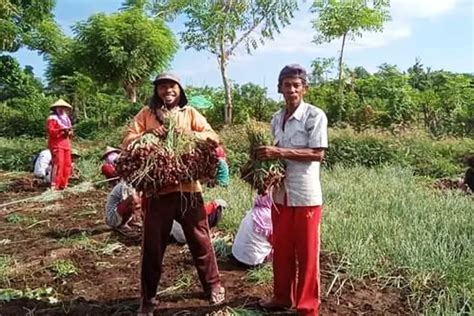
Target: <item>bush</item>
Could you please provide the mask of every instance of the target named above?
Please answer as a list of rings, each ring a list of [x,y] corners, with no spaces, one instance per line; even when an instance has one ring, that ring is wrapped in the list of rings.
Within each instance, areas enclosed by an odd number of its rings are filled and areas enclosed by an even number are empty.
[[[86,139],[94,138],[97,133],[100,129],[100,124],[98,120],[96,119],[86,119],[88,120],[83,120],[74,126],[75,134],[77,136]]]
[[[32,168],[32,157],[46,147],[46,142],[44,139],[36,138],[23,138],[9,139],[0,137],[0,170],[15,171],[30,171]]]
[[[46,131],[45,125],[49,112],[49,106],[54,101],[50,98],[39,95],[33,95],[26,98],[16,98],[10,99],[6,102],[0,105],[0,136],[8,137],[12,137],[24,135],[34,137],[40,137],[45,135]]]
[[[452,138],[441,140],[436,140],[425,134],[408,134],[398,137],[379,131],[369,131],[358,134],[351,129],[329,129],[329,148],[326,156],[325,165],[330,168],[339,164],[350,166],[360,165],[371,168],[389,164],[399,165],[411,168],[416,175],[438,177],[459,176],[463,171],[464,167],[461,161],[463,156],[471,151],[474,146],[474,139],[468,138]],[[249,146],[243,125],[237,125],[230,127],[226,127],[219,133],[227,151],[231,173],[237,173],[248,157]]]

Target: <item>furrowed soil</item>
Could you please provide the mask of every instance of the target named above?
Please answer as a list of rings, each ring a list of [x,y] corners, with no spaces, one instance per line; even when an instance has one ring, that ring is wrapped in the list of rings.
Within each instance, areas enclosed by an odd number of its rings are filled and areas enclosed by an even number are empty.
[[[0,207],[0,258],[9,258],[9,263],[2,267],[0,260],[0,289],[34,290],[52,288],[52,292],[42,299],[21,297],[7,299],[0,295],[0,315],[135,315],[138,307],[138,299],[140,292],[140,235],[126,236],[107,227],[104,222],[104,207],[108,189],[96,189],[91,191],[77,194],[67,193],[63,199],[46,202],[22,202]],[[187,247],[170,243],[165,256],[162,279],[158,290],[160,305],[155,315],[227,315],[252,313],[273,315],[277,313],[259,309],[257,301],[271,294],[271,284],[256,284],[249,281],[245,270],[236,266],[224,257],[218,260],[222,281],[227,293],[225,304],[211,308],[202,296],[196,273]],[[406,315],[411,313],[407,303],[407,293],[397,288],[382,285],[371,279],[342,282],[343,275],[335,282],[329,271],[330,258],[323,254],[321,260],[322,302],[320,315]],[[0,193],[0,204],[27,198],[41,194],[46,188],[31,186],[32,179],[25,175],[20,179],[10,179],[6,173],[0,173],[0,182],[12,184],[3,188]],[[52,267],[61,260],[66,260],[74,265],[75,269],[67,276],[58,276]],[[59,302],[53,302],[47,298],[53,298]]]

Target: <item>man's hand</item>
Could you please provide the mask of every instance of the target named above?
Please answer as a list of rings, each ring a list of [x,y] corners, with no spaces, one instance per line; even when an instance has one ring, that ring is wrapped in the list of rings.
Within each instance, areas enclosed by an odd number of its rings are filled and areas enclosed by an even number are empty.
[[[156,136],[164,136],[166,133],[167,132],[164,126],[159,126],[159,127],[151,129],[149,129],[144,133],[150,133],[155,135]]]
[[[262,160],[270,160],[282,158],[282,156],[281,149],[277,147],[273,146],[261,146],[256,149],[256,153],[257,159]]]

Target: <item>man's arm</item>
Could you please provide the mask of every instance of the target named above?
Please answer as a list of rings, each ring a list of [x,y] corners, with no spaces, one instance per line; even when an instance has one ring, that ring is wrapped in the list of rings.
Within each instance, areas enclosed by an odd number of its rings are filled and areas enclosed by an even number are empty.
[[[323,148],[305,148],[299,149],[287,148],[283,148],[272,146],[263,146],[257,149],[257,158],[261,160],[280,159],[285,159],[299,161],[320,161],[320,162],[324,159],[325,151]]]
[[[122,149],[126,149],[129,144],[134,140],[142,136],[145,132],[145,112],[147,108],[143,108],[139,113],[137,113],[133,120],[128,127],[124,138],[122,142]]]
[[[192,115],[192,129],[194,133],[194,136],[200,139],[205,140],[209,138],[217,142],[219,141],[219,138],[217,134],[212,128],[203,115],[201,114],[196,110],[192,108],[191,107]]]

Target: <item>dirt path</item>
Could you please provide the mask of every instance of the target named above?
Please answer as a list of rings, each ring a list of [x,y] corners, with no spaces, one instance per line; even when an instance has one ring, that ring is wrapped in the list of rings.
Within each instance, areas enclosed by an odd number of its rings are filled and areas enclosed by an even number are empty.
[[[139,240],[127,238],[107,228],[103,221],[103,207],[107,193],[101,189],[92,192],[70,195],[66,199],[53,202],[22,204],[15,213],[0,218],[0,257],[7,258],[9,263],[3,267],[0,260],[0,289],[46,289],[50,287],[55,290],[42,300],[31,298],[18,298],[5,302],[0,300],[0,315],[134,315],[138,306],[139,284]],[[219,259],[219,266],[223,282],[227,292],[227,300],[224,306],[210,308],[202,297],[188,248],[170,243],[165,258],[164,273],[159,291],[161,291],[159,315],[212,315],[249,314],[253,311],[258,314],[266,314],[256,305],[259,299],[271,294],[271,286],[267,284],[258,285],[248,280],[247,272],[233,265],[227,259]],[[345,283],[343,287],[337,281],[331,288],[330,294],[326,295],[334,278],[329,274],[329,259],[322,256],[322,300],[321,315],[410,315],[405,296],[399,289],[382,286],[370,280]],[[52,267],[60,260],[71,262],[76,269],[66,277],[59,277]],[[22,193],[14,192],[2,192],[0,196],[0,202],[19,198]],[[60,300],[55,304],[47,302],[47,298]]]

